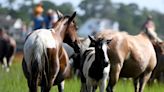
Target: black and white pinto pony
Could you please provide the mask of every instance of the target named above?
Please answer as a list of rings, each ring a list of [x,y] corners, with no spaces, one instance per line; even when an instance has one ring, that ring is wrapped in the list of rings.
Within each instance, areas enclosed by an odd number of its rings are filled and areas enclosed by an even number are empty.
[[[5,32],[3,28],[0,28],[0,63],[2,64],[3,68],[5,68],[7,72],[9,71],[9,67],[10,67],[14,58],[14,57],[16,50],[16,43],[15,39],[10,36]]]
[[[63,87],[61,84],[63,80],[69,76],[71,72],[69,63],[69,59],[67,54],[65,50],[62,45],[63,41],[64,42],[75,48],[74,45],[79,43],[78,38],[76,33],[77,27],[76,29],[76,24],[73,20],[76,15],[76,11],[72,16],[64,16],[60,14],[61,15],[58,14],[59,19],[57,21],[52,29],[41,29],[33,31],[32,33],[28,35],[26,40],[24,44],[24,50],[23,48],[24,55],[23,62],[22,60],[22,65],[23,71],[28,83],[29,91],[32,92],[37,92],[37,86],[40,85],[41,87],[41,92],[49,92],[52,86],[55,85],[60,85],[58,86]],[[62,92],[64,88],[60,88],[58,92]]]
[[[89,36],[90,42],[91,40],[90,47],[86,48],[87,49],[83,48],[83,50],[81,47],[81,53],[80,51],[81,57],[80,55],[81,59],[80,71],[81,73],[81,88],[80,92],[95,92],[98,85],[100,88],[100,92],[104,92],[105,91],[106,83],[108,76],[110,68],[109,60],[107,52],[108,47],[107,44],[109,44],[111,40],[107,40],[101,39],[96,40]]]

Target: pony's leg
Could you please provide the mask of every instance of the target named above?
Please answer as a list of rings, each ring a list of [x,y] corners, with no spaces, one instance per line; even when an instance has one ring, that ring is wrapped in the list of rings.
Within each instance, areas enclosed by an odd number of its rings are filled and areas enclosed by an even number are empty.
[[[9,68],[12,64],[14,57],[14,55],[13,55],[7,59],[7,62]]]
[[[149,88],[151,85],[152,87],[152,83],[153,84],[156,77],[157,76],[159,75],[156,75],[160,73],[158,70],[154,69],[152,73],[150,78],[147,83]]]
[[[38,80],[37,82],[39,73],[38,63],[36,59],[32,65],[32,68],[30,82],[30,92],[37,92]]]
[[[64,92],[64,81],[63,81],[59,84],[58,85],[58,91],[60,92]]]
[[[89,84],[87,84],[87,92],[92,92],[93,88],[93,86]]]
[[[48,52],[49,60],[45,62],[47,66],[47,69],[45,66],[45,71],[47,71],[47,73],[48,85],[47,85],[45,90],[47,91],[45,92],[49,92],[51,88],[53,85],[58,73],[59,73],[60,66],[60,62],[58,56],[58,54],[56,54],[55,55],[54,50],[50,49],[48,49]]]
[[[80,92],[87,92],[87,88],[86,83],[82,83],[81,81],[81,85]]]
[[[5,67],[4,63],[4,59],[2,58],[0,61],[0,62],[2,65],[2,69],[6,68]]]
[[[157,63],[155,55],[153,55],[150,59],[149,64],[145,70],[145,72],[143,72],[140,76],[140,81],[139,79],[140,85],[139,84],[140,88],[139,86],[139,92],[143,92],[145,86],[147,82],[150,78],[153,71]]]
[[[103,82],[99,85],[100,89],[100,92],[104,92],[105,90],[105,88],[106,84],[104,83],[106,83],[103,79]]]
[[[133,79],[133,83],[135,91],[136,92],[138,92],[139,88],[139,78],[138,77]]]
[[[97,86],[98,85],[94,85],[93,88],[92,92],[96,92]],[[105,89],[104,88],[104,90],[105,90]]]
[[[28,86],[29,88],[29,92],[31,89],[31,81],[29,80],[31,80],[29,76],[30,76],[28,71],[27,68],[26,62],[25,61],[23,56],[22,65],[22,69],[26,79],[27,79]]]
[[[7,63],[6,61],[7,65],[6,71],[8,72],[11,65],[14,58],[14,56],[8,56],[6,57]]]
[[[159,83],[163,83],[164,81],[164,72],[160,72],[159,75],[158,79],[157,77],[157,82]]]
[[[137,92],[143,92],[145,86],[150,77],[152,72],[146,72],[142,74],[141,74],[139,82],[139,91]]]
[[[5,66],[3,66],[6,70],[6,72],[9,72],[9,68],[7,63],[8,61],[8,60],[5,56],[3,59],[3,65]]]
[[[23,57],[22,64],[22,69],[24,74],[27,79],[29,79],[29,71],[27,70],[27,66],[25,61]]]
[[[32,79],[30,82],[29,86],[30,90],[30,92],[37,92],[37,79]]]
[[[103,79],[101,83],[100,84],[100,92],[104,92],[105,91],[106,83],[106,79]]]
[[[121,64],[114,64],[116,65],[111,65],[111,68],[109,76],[109,80],[106,90],[108,92],[113,92],[113,89],[119,78],[120,70],[121,72],[121,66],[122,68]]]
[[[52,68],[50,69],[49,70],[50,75],[49,73],[48,83],[48,86],[46,88],[46,92],[49,92],[54,83],[55,80],[60,68],[59,61],[60,60],[56,60],[56,61],[51,62],[49,66]],[[47,75],[47,77],[48,77],[48,76]]]

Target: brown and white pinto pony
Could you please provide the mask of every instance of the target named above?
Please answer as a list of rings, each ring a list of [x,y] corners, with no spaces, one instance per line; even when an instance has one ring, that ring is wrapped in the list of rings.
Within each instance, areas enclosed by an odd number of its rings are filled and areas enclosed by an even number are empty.
[[[121,32],[112,32],[109,30],[105,30],[107,31],[102,31],[98,33],[97,32],[96,38],[112,39],[112,41],[109,46],[110,49],[108,53],[111,64],[111,68],[109,76],[109,80],[107,88],[107,92],[113,92],[113,89],[119,78],[120,77],[124,77],[129,78],[129,77],[133,78],[134,88],[135,86],[135,92],[143,92],[145,85],[149,79],[153,70],[155,67],[157,62],[156,57],[156,55],[152,44],[146,32],[142,32],[139,34],[134,36],[127,34],[129,33]]]
[[[10,67],[14,58],[14,57],[16,50],[16,41],[5,32],[4,32],[3,28],[0,28],[0,63],[2,63],[7,72],[9,71],[9,67]]]
[[[76,15],[76,12],[74,12],[72,16],[64,16],[60,14],[58,14],[59,20],[57,21],[52,29],[39,29],[34,31],[30,34],[28,36],[24,44],[24,50],[23,48],[24,56],[22,63],[23,71],[28,83],[29,91],[32,92],[37,92],[37,86],[40,85],[41,87],[41,92],[49,92],[52,86],[55,85],[60,85],[60,84],[67,76],[68,78],[70,73],[70,69],[69,60],[67,54],[65,50],[62,46],[63,41],[71,46],[74,46],[79,42],[78,39],[76,32],[77,29],[76,26],[75,22],[73,20]],[[58,91],[62,91],[62,88],[61,90]]]

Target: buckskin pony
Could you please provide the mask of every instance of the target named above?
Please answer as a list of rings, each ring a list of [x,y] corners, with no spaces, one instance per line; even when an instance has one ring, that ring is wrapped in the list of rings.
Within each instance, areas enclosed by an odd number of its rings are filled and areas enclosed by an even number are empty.
[[[69,71],[70,67],[68,57],[66,52],[62,46],[63,41],[71,46],[76,46],[76,45],[78,42],[78,38],[76,33],[77,27],[76,29],[76,24],[73,19],[76,15],[76,12],[74,12],[72,16],[64,16],[60,14],[58,14],[59,19],[57,21],[52,29],[39,29],[34,31],[30,34],[28,35],[24,44],[24,50],[23,48],[24,56],[22,63],[23,71],[28,83],[29,91],[32,92],[37,92],[37,86],[40,85],[41,87],[41,92],[49,92],[52,86],[60,84],[66,77],[69,77],[70,69]],[[61,91],[63,90],[58,90]]]
[[[109,76],[109,80],[107,88],[107,92],[113,92],[113,88],[117,82],[119,78],[120,77],[124,77],[129,78],[129,77],[133,78],[134,88],[135,86],[135,92],[143,92],[145,85],[149,79],[153,70],[155,67],[157,62],[156,57],[156,55],[152,44],[146,32],[141,32],[140,34],[133,36],[125,32],[111,32],[110,30],[107,30],[97,33],[96,38],[112,39],[112,41],[109,46],[110,49],[108,53],[111,64],[111,68]]]
[[[0,28],[0,63],[2,63],[4,67],[5,67],[7,72],[9,71],[9,67],[11,66],[16,50],[16,41],[10,36],[5,32],[4,32],[3,28]]]

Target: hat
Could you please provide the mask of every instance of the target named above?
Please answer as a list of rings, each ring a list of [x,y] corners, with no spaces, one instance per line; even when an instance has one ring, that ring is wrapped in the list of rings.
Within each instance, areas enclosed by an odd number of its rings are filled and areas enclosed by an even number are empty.
[[[37,16],[37,14],[41,14],[44,10],[42,4],[39,3],[39,5],[38,3],[34,10],[34,12]]]

